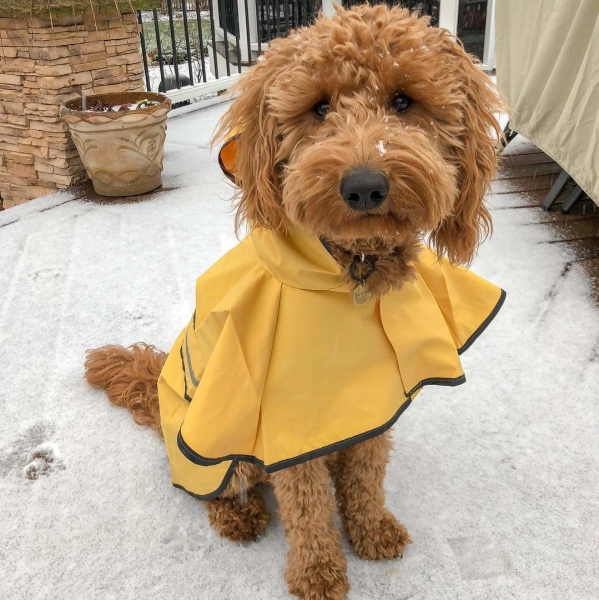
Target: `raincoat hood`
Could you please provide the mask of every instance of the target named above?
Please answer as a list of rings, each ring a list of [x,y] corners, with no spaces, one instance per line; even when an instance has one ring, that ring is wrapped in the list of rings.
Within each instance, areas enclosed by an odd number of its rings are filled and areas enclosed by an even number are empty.
[[[249,461],[270,473],[324,455],[383,433],[395,422],[424,385],[458,385],[466,381],[459,357],[495,317],[506,296],[502,290],[467,270],[449,263],[424,246],[417,262],[415,281],[359,307],[354,303],[342,269],[318,239],[293,226],[285,235],[258,227],[198,279],[196,289],[196,309],[189,325],[179,334],[158,381],[161,419],[174,484],[203,500],[222,494],[238,461]]]

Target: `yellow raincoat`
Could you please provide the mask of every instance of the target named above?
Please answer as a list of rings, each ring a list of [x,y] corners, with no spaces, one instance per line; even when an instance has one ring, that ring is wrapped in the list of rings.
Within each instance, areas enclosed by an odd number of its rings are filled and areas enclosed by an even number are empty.
[[[272,472],[318,457],[378,435],[391,427],[424,385],[460,385],[466,379],[458,356],[470,346],[498,312],[506,296],[502,290],[465,269],[450,264],[423,245],[414,282],[358,307],[344,281],[344,271],[318,239],[293,226],[287,236],[258,227],[198,279],[196,289],[196,310],[188,326],[182,331],[166,361],[158,384],[161,419],[174,484],[201,499],[210,499],[223,492],[238,461],[250,461]]]
[[[457,385],[466,381],[458,355],[469,347],[497,313],[504,299],[503,291],[466,270],[439,259],[431,250],[423,246],[414,283],[360,306],[354,304],[341,268],[318,240],[293,227],[288,237],[259,227],[197,280],[195,315],[178,338],[163,369],[159,383],[161,418],[174,484],[205,500],[222,492],[237,461],[251,461],[271,472],[326,454],[381,433],[390,428],[423,385]]]

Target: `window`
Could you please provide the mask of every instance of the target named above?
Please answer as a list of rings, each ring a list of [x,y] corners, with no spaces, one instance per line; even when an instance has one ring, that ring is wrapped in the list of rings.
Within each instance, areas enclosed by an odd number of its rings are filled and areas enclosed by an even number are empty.
[[[458,16],[457,35],[462,41],[467,52],[476,56],[483,62],[483,56],[485,41],[485,32],[487,16],[487,0],[459,0]]]

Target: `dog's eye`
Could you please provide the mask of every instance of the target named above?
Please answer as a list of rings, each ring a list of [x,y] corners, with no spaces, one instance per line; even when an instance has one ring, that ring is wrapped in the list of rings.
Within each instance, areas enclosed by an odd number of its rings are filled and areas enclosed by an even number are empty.
[[[323,100],[314,105],[312,109],[316,116],[320,118],[320,119],[324,119],[330,110],[330,102],[327,100]]]
[[[402,112],[406,110],[411,106],[413,102],[412,98],[407,95],[402,93],[398,93],[393,97],[392,101],[392,105],[394,109],[398,112]]]

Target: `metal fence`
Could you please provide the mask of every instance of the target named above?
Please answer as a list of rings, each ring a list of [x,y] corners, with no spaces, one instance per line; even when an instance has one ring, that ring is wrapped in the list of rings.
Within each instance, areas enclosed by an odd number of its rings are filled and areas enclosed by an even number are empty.
[[[279,2],[279,0],[260,0],[259,5],[258,21],[259,27],[259,34],[262,42],[267,42],[275,38],[286,34],[290,31],[296,28],[309,25],[315,18],[320,8],[320,4],[314,0],[295,0],[288,2]]]
[[[394,6],[400,4],[412,10],[418,11],[422,15],[427,15],[432,17],[432,24],[437,25],[439,20],[440,0],[370,0],[370,4],[386,4],[390,6]],[[365,0],[343,0],[342,4],[346,8],[358,5],[363,4]]]
[[[150,91],[166,91],[205,84],[241,73],[253,64],[274,38],[286,35],[293,29],[311,24],[321,7],[321,0],[163,0],[163,8],[150,11],[139,11],[140,41],[143,58],[146,89]]]
[[[177,11],[183,11],[183,6],[185,5],[186,10],[191,11],[195,10],[195,0],[171,0],[171,4],[172,10]],[[202,0],[199,2],[201,10],[207,10],[208,0]],[[168,4],[167,0],[162,0],[162,4],[161,11],[166,12],[168,9]]]
[[[323,0],[163,0],[163,8],[150,11],[139,11],[138,17],[141,27],[140,39],[144,65],[146,90],[168,92],[173,98],[184,100],[225,89],[234,77],[250,67],[274,38],[287,35],[291,30],[311,24],[323,5]],[[482,57],[485,40],[487,0],[448,0],[459,7],[458,31],[468,50]],[[374,3],[400,4],[431,17],[433,26],[439,22],[440,5],[447,0],[369,0]],[[360,3],[364,0],[341,0],[346,8]],[[332,10],[331,0],[326,0],[328,9]]]

